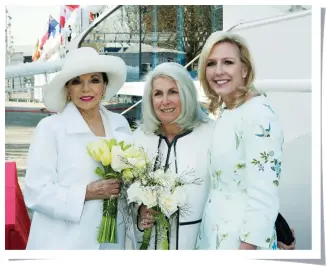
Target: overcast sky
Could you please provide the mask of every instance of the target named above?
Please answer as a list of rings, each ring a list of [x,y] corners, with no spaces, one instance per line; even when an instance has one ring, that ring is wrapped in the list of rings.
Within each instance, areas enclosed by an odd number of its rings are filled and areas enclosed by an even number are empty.
[[[47,24],[50,14],[57,20],[59,21],[60,13],[60,6],[25,6],[21,5],[19,6],[8,6],[8,10],[9,14],[12,18],[11,23],[12,25],[11,30],[14,40],[14,45],[35,45],[38,38],[40,38],[47,30]]]

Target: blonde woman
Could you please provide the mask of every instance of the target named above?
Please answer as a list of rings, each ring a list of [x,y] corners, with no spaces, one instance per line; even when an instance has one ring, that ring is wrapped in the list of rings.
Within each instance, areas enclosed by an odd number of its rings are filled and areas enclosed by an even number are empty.
[[[238,249],[242,250],[265,249],[277,249],[275,222],[279,209],[278,185],[280,181],[282,162],[283,131],[280,125],[277,115],[265,96],[252,89],[255,73],[254,67],[250,52],[245,40],[239,35],[223,32],[216,32],[209,37],[203,48],[199,62],[199,78],[202,86],[210,101],[209,110],[219,116],[213,134],[213,142],[209,162],[209,168],[212,185],[205,208],[197,243],[197,249]]]

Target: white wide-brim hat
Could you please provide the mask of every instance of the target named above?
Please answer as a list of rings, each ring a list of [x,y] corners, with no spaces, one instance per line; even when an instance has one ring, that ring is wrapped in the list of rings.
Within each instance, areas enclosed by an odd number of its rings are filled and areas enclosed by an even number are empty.
[[[58,112],[58,113],[62,112],[67,102],[67,90],[65,86],[66,82],[78,76],[85,74],[97,72],[103,72],[107,74],[108,80],[108,84],[105,91],[104,100],[110,100],[121,88],[126,80],[127,70],[125,63],[121,58],[115,56],[103,55],[99,55],[95,49],[88,47],[83,47],[71,51],[67,54],[65,59],[64,59],[61,71],[56,75],[53,78],[44,88],[43,93],[43,102],[45,106],[49,111]]]

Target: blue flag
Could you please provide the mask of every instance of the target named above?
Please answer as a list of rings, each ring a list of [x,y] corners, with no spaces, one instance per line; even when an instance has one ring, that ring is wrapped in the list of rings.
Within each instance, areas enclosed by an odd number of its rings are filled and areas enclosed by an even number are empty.
[[[54,37],[56,33],[56,28],[59,23],[50,15],[48,25],[48,38],[52,35]]]

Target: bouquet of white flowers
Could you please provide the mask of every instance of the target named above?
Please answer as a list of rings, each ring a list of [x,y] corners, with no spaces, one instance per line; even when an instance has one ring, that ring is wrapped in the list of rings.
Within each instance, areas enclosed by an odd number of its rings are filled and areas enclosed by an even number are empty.
[[[119,142],[114,139],[107,140],[101,138],[100,140],[93,142],[87,143],[87,152],[92,158],[101,164],[101,168],[100,166],[95,169],[95,173],[103,179],[120,179],[122,184],[121,187],[124,187],[124,184],[130,182],[133,177],[131,170],[136,167],[141,168],[145,167],[146,158],[142,158],[142,154],[132,145],[126,145],[123,141]],[[99,243],[116,243],[116,223],[118,203],[118,199],[105,199],[103,202],[103,214],[100,228],[97,239]]]
[[[201,180],[197,178],[185,181],[184,177],[192,173],[192,171],[178,175],[169,169],[159,168],[153,171],[153,166],[147,162],[144,168],[140,169],[133,168],[132,170],[134,178],[132,183],[127,190],[127,197],[128,203],[136,203],[139,205],[144,205],[148,208],[152,208],[155,212],[154,216],[157,236],[156,234],[156,239],[160,241],[161,247],[164,251],[169,249],[168,233],[171,227],[170,225],[169,218],[178,211],[180,212],[185,211],[189,208],[187,201],[187,195],[185,191],[185,186],[189,184],[200,184]],[[143,250],[147,250],[148,248],[152,231],[152,228],[148,228],[144,230],[142,242],[140,249]]]

